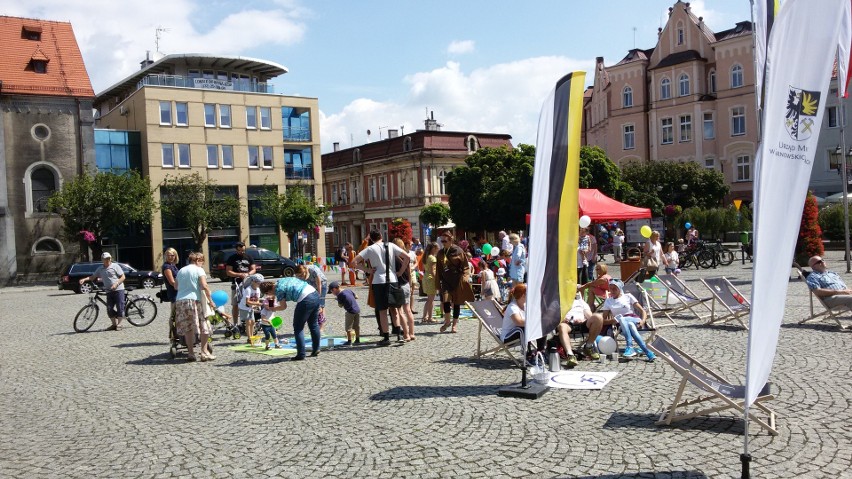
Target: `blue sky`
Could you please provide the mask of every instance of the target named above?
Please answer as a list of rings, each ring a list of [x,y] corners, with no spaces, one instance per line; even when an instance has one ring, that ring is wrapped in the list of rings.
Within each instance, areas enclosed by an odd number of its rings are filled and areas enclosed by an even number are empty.
[[[154,50],[155,29],[159,26],[169,29],[161,37],[160,50],[165,53],[204,53],[240,55],[270,60],[287,66],[291,72],[273,81],[278,93],[319,97],[323,151],[330,151],[333,141],[347,147],[387,137],[386,129],[404,127],[407,132],[421,127],[429,109],[446,130],[509,133],[516,143],[534,143],[537,118],[543,100],[557,79],[571,70],[591,71],[596,56],[604,56],[607,66],[619,61],[631,47],[650,48],[655,44],[657,29],[665,19],[672,0],[605,0],[601,1],[547,0],[524,2],[469,0],[396,1],[300,0],[235,1],[159,0],[132,3],[109,0],[0,0],[1,14],[72,22],[97,93],[139,68],[146,50]],[[732,28],[737,21],[750,20],[748,0],[692,1],[691,9],[715,31]]]

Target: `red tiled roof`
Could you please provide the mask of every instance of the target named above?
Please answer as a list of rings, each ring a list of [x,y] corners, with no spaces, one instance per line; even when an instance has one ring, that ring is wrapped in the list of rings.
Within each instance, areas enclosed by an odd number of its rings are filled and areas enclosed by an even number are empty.
[[[0,16],[0,81],[2,85],[1,93],[83,97],[95,97],[94,92],[78,45],[70,23],[4,16]],[[32,60],[44,61],[48,62],[47,73],[35,73],[31,64]],[[26,38],[24,32],[40,32],[41,39],[37,41]]]

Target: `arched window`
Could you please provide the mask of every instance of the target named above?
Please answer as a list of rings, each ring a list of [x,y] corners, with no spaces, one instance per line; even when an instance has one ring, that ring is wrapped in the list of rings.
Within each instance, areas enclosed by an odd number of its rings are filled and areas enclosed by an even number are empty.
[[[671,98],[671,81],[667,78],[662,78],[660,85],[660,98],[664,100]]]
[[[412,138],[410,137],[405,137],[403,145],[403,152],[407,152],[412,150]]]
[[[26,195],[26,214],[30,215],[34,213],[48,213],[47,204],[48,198],[61,187],[61,176],[58,169],[53,165],[47,162],[36,162],[29,166],[25,172],[23,182],[24,180]]]
[[[447,174],[445,170],[440,170],[442,171],[438,174],[439,184],[439,194],[444,195],[446,194],[446,186],[445,182]]]
[[[735,88],[742,87],[744,83],[743,76],[743,69],[741,65],[735,64],[731,69],[731,88]]]
[[[623,102],[623,108],[633,107],[633,97],[632,88],[629,86],[625,86],[622,96]]]
[[[679,96],[686,96],[690,94],[690,85],[689,76],[685,73],[679,76]]]
[[[42,237],[34,242],[31,253],[32,255],[53,254],[64,254],[64,249],[60,241],[50,237]]]
[[[353,152],[353,162],[357,162],[361,161],[361,154],[360,149],[358,149],[356,148]]]
[[[680,45],[684,44],[685,40],[685,33],[683,25],[681,22],[678,22],[677,27],[677,45]]]
[[[716,74],[715,70],[711,70],[709,74],[708,81],[708,92],[712,94],[715,94],[717,90],[716,83]]]
[[[472,135],[469,135],[466,140],[466,144],[468,152],[469,153],[473,153],[477,151],[478,147],[478,141],[476,137]]]

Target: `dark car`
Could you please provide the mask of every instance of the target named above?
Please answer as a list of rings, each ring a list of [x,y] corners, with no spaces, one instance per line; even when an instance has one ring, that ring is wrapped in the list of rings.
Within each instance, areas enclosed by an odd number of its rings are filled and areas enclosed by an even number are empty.
[[[256,272],[262,274],[266,277],[289,277],[294,275],[297,267],[295,262],[287,258],[285,258],[270,250],[263,248],[248,247],[245,252],[254,262],[256,266]],[[227,249],[214,252],[210,265],[210,270],[211,277],[215,277],[227,282],[230,278],[226,275],[227,260],[236,252],[235,249]]]
[[[91,276],[97,268],[103,264],[102,262],[83,262],[81,263],[74,263],[67,267],[58,281],[58,286],[60,290],[72,290],[77,293],[89,293],[92,289],[92,283],[87,281],[83,285],[79,284],[79,279]],[[138,270],[124,263],[117,263],[123,270],[126,278],[124,283],[128,286],[139,288],[153,288],[162,284],[164,280],[163,275],[159,272],[143,270]]]

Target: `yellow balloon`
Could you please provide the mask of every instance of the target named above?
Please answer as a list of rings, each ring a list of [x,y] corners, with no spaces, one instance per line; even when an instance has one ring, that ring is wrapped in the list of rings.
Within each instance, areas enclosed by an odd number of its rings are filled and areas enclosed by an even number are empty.
[[[640,229],[640,233],[643,237],[648,238],[651,236],[652,232],[651,228],[647,225],[643,225]]]

